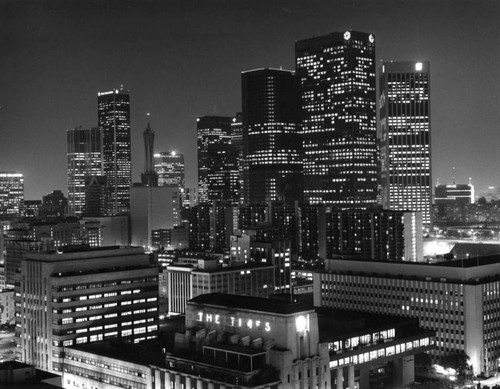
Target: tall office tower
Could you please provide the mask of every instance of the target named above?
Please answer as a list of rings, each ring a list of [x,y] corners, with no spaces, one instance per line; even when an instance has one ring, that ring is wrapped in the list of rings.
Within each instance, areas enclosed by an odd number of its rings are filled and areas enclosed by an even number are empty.
[[[276,69],[259,69],[242,73],[242,96],[244,139],[244,152],[248,170],[244,183],[248,197],[244,199],[246,203],[253,204],[276,200],[291,203],[296,200],[302,200],[303,195],[302,182],[302,140],[300,128],[300,100],[298,80],[293,72]]]
[[[184,155],[175,151],[170,151],[166,152],[154,153],[154,168],[158,176],[158,186],[164,186],[175,187],[181,189],[185,189],[185,170]]]
[[[145,168],[144,173],[141,174],[141,181],[144,186],[154,187],[158,186],[158,175],[154,169],[153,160],[154,138],[154,133],[151,129],[149,121],[143,135],[145,150]]]
[[[304,170],[304,198],[313,204],[335,205],[342,208],[365,208],[376,202],[378,171],[377,167],[375,67],[375,47],[374,36],[367,33],[352,31],[345,31],[308,39],[296,42],[296,73],[301,83],[303,126]]]
[[[98,93],[98,124],[103,132],[103,173],[106,178],[108,187],[107,200],[107,210],[108,216],[112,216],[129,213],[129,209],[131,178],[131,147],[130,124],[130,99],[128,91],[116,89],[108,92],[102,92]]]
[[[22,173],[10,172],[0,172],[0,217],[17,217],[21,216],[24,198],[24,178]]]
[[[34,365],[39,369],[59,374],[63,371],[63,355],[67,347],[104,340],[119,339],[126,342],[137,342],[158,337],[158,268],[141,248],[127,248],[117,249],[113,247],[78,251],[72,250],[61,253],[30,253],[22,263],[19,303],[16,307],[16,325],[19,327],[23,362]]]
[[[239,203],[242,204],[244,203],[245,195],[246,191],[244,185],[244,179],[246,170],[246,161],[244,157],[243,126],[243,120],[242,113],[238,112],[232,119],[231,128],[231,141],[233,146],[237,152],[238,176],[238,184],[240,191],[239,195],[240,195]]]
[[[380,120],[380,144],[382,203],[385,209],[421,211],[423,225],[430,226],[432,222],[431,199],[432,190],[431,181],[430,116],[430,68],[428,62],[383,62],[380,77],[380,96],[379,100]]]
[[[212,116],[205,116],[197,119],[198,166],[199,203],[205,202],[220,201],[232,204],[237,204],[239,199],[238,176],[237,153],[231,142],[231,124],[232,118],[228,117]]]
[[[73,129],[67,130],[67,155],[68,199],[68,212],[70,216],[82,216],[85,203],[85,178],[90,175],[98,175],[102,174],[102,131],[97,128],[91,128],[85,129],[80,126]]]

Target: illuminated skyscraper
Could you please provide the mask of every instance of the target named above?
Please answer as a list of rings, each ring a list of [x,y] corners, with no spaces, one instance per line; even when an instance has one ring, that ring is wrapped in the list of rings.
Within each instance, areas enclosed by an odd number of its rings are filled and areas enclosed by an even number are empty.
[[[245,172],[247,171],[245,157],[244,159],[243,138],[243,124],[242,113],[238,112],[232,119],[231,128],[231,142],[237,153],[238,174],[239,175],[238,179],[239,197],[240,195],[239,203],[242,204],[244,203],[245,193],[244,182]]]
[[[67,130],[67,161],[68,165],[67,169],[68,183],[68,215],[80,217],[84,213],[85,199],[85,177],[93,175],[98,175],[102,174],[102,131],[97,128],[90,128],[86,129],[80,127]]]
[[[210,116],[205,116],[197,119],[198,157],[198,171],[199,203],[216,201],[219,200],[226,203],[237,204],[239,199],[238,176],[238,155],[237,151],[232,144],[231,133],[232,117]]]
[[[107,210],[108,216],[111,216],[130,213],[129,212],[131,177],[131,155],[130,120],[130,99],[128,91],[116,89],[108,92],[102,92],[98,93],[98,124],[103,132],[103,171],[108,186],[107,201]]]
[[[24,178],[22,173],[10,172],[0,172],[0,217],[17,217],[21,216],[24,197]]]
[[[170,151],[166,152],[154,153],[154,168],[158,176],[158,185],[163,186],[176,187],[183,190],[185,186],[185,172],[184,155],[175,151]]]
[[[300,129],[300,98],[298,81],[293,72],[279,69],[259,69],[242,73],[242,94],[244,141],[244,152],[248,173],[246,177],[244,186],[247,194],[246,203],[255,204],[275,200],[290,202],[303,199],[302,178],[302,139]]]
[[[301,84],[302,112],[303,117],[304,181],[304,197],[312,204],[321,203],[327,205],[335,205],[342,208],[365,208],[376,202],[377,186],[376,108],[375,47],[374,36],[367,33],[352,31],[345,31],[308,39],[296,42],[296,72]]]
[[[380,96],[379,100],[380,118],[380,139],[382,202],[385,209],[418,211],[422,212],[422,221],[424,225],[430,225],[432,221],[431,198],[432,189],[431,184],[430,116],[430,70],[428,62],[383,62],[380,77]]]

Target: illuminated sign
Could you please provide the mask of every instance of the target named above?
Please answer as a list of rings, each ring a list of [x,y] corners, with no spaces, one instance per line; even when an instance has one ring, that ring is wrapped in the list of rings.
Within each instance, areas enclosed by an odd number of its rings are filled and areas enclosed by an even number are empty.
[[[267,332],[271,332],[271,327],[269,322],[265,322],[259,319],[245,318],[239,318],[232,316],[227,316],[219,314],[209,313],[205,313],[201,311],[197,313],[197,321],[208,323],[213,323],[213,324],[230,326],[240,328],[259,329],[263,329]]]

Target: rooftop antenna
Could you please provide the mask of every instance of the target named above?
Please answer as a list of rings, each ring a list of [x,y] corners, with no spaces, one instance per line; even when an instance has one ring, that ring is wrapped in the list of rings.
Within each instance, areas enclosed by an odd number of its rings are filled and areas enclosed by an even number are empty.
[[[454,186],[455,184],[455,167],[452,168],[453,174],[452,173],[453,177],[452,179],[454,181],[452,182]]]

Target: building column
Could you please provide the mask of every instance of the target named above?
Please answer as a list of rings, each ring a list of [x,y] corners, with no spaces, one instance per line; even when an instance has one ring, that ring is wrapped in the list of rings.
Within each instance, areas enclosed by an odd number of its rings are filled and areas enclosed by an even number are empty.
[[[167,389],[171,389],[171,376],[170,372],[165,372],[164,383],[164,388]]]
[[[360,368],[360,372],[359,389],[370,389],[369,374],[370,371],[369,366],[364,366]]]
[[[395,374],[395,384],[402,388],[407,387],[412,384],[415,380],[414,369],[414,355],[409,355],[409,356],[398,358],[394,360]]]
[[[343,369],[344,368],[340,367],[338,368],[337,369],[336,387],[336,389],[343,389]]]
[[[199,379],[198,377],[197,381],[197,385],[196,388],[199,389],[203,389],[203,382],[200,377]]]
[[[191,389],[193,388],[192,381],[193,383],[193,378],[189,376],[186,376],[185,379],[186,380],[185,383],[185,389]]]
[[[180,374],[176,374],[175,379],[175,389],[181,389],[181,376]]]
[[[213,382],[209,382],[208,385],[208,389],[214,389],[214,383]]]
[[[161,371],[157,369],[155,369],[154,372],[154,389],[162,389],[161,384]]]
[[[351,389],[355,389],[355,371],[353,363],[348,366],[348,388]]]

